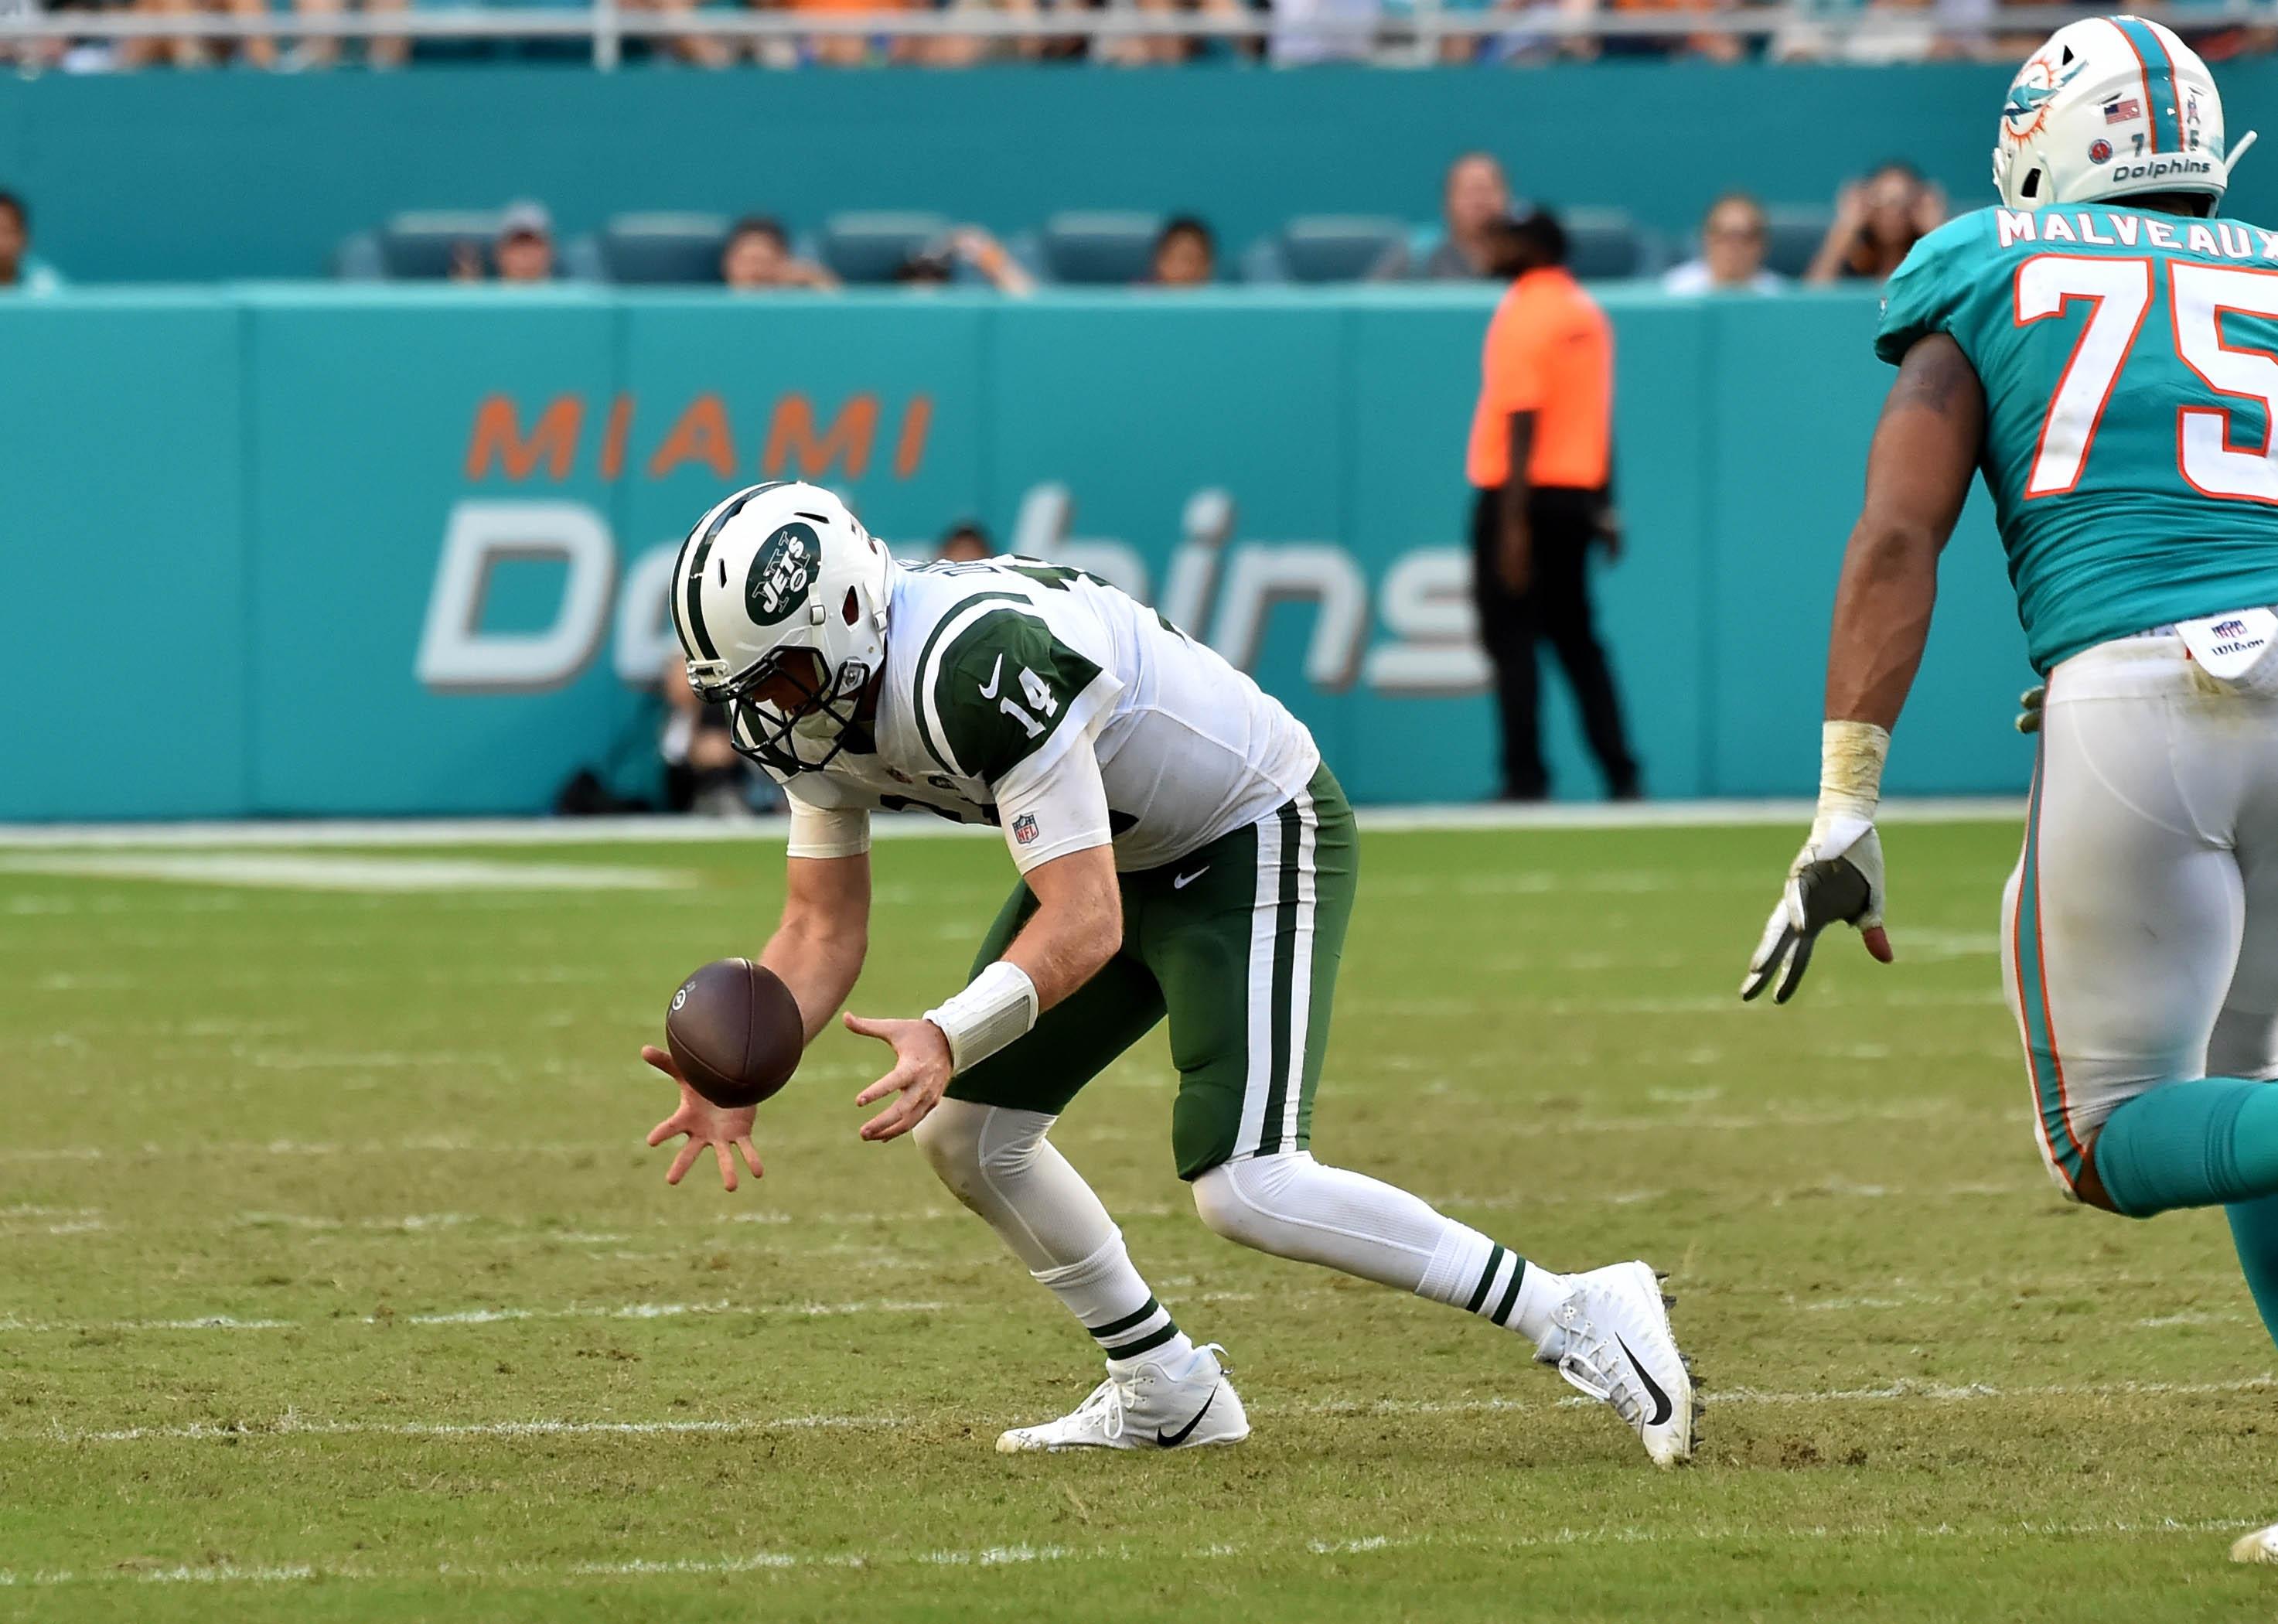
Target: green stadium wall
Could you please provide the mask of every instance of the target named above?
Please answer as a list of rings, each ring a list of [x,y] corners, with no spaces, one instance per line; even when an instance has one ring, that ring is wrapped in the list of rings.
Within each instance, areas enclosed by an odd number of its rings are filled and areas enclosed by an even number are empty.
[[[1356,798],[1377,803],[1476,800],[1494,787],[1489,709],[1462,607],[1467,500],[1460,455],[1490,295],[1479,290],[1111,295],[785,298],[241,286],[0,303],[0,491],[4,491],[0,819],[533,812],[578,765],[608,762],[629,790],[654,784],[654,676],[669,646],[661,574],[684,527],[724,490],[769,473],[809,474],[846,493],[876,532],[917,556],[955,517],[1128,580],[1254,671],[1309,723]],[[1858,292],[1689,303],[1634,291],[1608,295],[1620,335],[1619,441],[1629,555],[1600,576],[1601,613],[1655,793],[1666,796],[1802,794],[1814,785],[1825,617],[1885,372],[1867,353],[1875,302]],[[2029,678],[1999,556],[1980,499],[1948,554],[1937,634],[1891,773],[1899,793],[2016,792],[2030,754],[2007,727],[2011,699]],[[1555,679],[1554,769],[1562,794],[1598,791]]]

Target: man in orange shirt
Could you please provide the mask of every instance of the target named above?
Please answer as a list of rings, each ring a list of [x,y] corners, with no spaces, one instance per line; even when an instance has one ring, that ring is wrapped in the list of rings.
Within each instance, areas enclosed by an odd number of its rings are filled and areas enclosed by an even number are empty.
[[[1536,641],[1547,639],[1564,669],[1612,799],[1636,799],[1640,793],[1639,766],[1630,753],[1610,671],[1594,631],[1587,586],[1588,552],[1594,544],[1617,558],[1621,538],[1611,500],[1612,334],[1608,318],[1564,268],[1567,241],[1555,218],[1538,211],[1503,227],[1507,269],[1517,274],[1487,328],[1482,359],[1482,384],[1470,438],[1466,472],[1476,491],[1473,517],[1474,590],[1481,641],[1495,667],[1502,726],[1503,798],[1517,801],[1543,800],[1549,787],[1540,747]]]

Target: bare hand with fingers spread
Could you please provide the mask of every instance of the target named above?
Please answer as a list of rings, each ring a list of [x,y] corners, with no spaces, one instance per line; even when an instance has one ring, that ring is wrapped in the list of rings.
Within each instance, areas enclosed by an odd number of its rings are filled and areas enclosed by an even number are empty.
[[[901,1136],[919,1125],[941,1099],[954,1069],[949,1038],[929,1019],[869,1019],[848,1014],[843,1018],[849,1031],[877,1038],[893,1047],[896,1065],[857,1096],[857,1106],[868,1106],[898,1092],[902,1098],[862,1126],[860,1136],[866,1140],[884,1141]]]
[[[668,1169],[666,1183],[677,1185],[708,1145],[714,1150],[724,1189],[731,1192],[738,1187],[738,1177],[730,1149],[738,1150],[755,1179],[765,1173],[751,1138],[757,1107],[727,1108],[715,1106],[693,1089],[681,1075],[669,1053],[653,1046],[643,1046],[642,1059],[671,1079],[681,1091],[680,1107],[650,1130],[646,1142],[654,1148],[677,1134],[688,1136]]]

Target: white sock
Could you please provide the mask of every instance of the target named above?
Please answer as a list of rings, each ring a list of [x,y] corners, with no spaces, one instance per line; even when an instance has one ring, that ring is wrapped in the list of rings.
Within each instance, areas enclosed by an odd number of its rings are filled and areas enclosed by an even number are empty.
[[[1323,1265],[1464,1309],[1540,1343],[1551,1328],[1551,1315],[1571,1290],[1563,1277],[1533,1265],[1474,1229],[1443,1216],[1418,1197],[1367,1176],[1320,1165],[1307,1152],[1296,1152],[1222,1164],[1195,1181],[1195,1199],[1205,1223],[1222,1236],[1271,1253]]]
[[[921,1149],[952,1192],[990,1223],[1039,1283],[1059,1298],[1112,1360],[1145,1360],[1175,1367],[1193,1348],[1131,1263],[1120,1231],[1094,1191],[1045,1137],[1056,1118],[1044,1114],[944,1099],[915,1130]]]
[[[1193,1352],[1193,1344],[1149,1290],[1128,1257],[1119,1230],[1091,1257],[1068,1267],[1033,1272],[1037,1282],[1053,1292],[1085,1328],[1112,1363],[1130,1369],[1142,1359],[1177,1369]]]

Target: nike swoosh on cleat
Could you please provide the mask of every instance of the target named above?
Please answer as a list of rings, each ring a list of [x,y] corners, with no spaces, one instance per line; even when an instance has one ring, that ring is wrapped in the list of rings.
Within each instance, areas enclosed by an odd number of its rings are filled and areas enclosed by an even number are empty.
[[[1214,1386],[1212,1393],[1202,1408],[1176,1433],[1165,1435],[1158,1427],[1157,1436],[1158,1444],[1165,1448],[1174,1447],[1183,1443],[1191,1434],[1214,1402],[1218,1389]]]
[[[1647,1423],[1654,1426],[1664,1424],[1673,1413],[1673,1406],[1669,1397],[1651,1375],[1624,1339],[1617,1336],[1617,1342],[1630,1360],[1636,1374],[1654,1400],[1655,1411]]]

